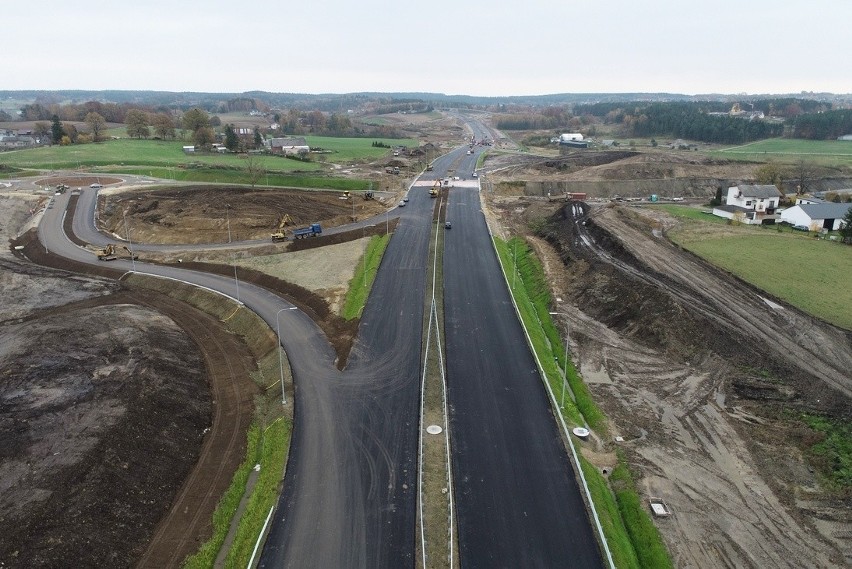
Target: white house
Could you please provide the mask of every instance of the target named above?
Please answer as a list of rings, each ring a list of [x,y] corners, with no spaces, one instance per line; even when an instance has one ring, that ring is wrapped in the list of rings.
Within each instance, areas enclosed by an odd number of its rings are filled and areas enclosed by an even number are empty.
[[[581,133],[564,133],[560,135],[559,140],[561,142],[578,141],[582,141],[585,139]]]
[[[830,231],[841,229],[844,225],[843,219],[852,206],[850,203],[828,203],[800,204],[789,208],[783,211],[780,216],[781,221],[800,226],[806,227],[813,231],[825,230]]]
[[[712,214],[725,218],[731,219],[738,218],[742,223],[751,224],[773,224],[778,217],[776,212],[782,195],[775,185],[742,185],[729,187],[725,205],[715,207]]]

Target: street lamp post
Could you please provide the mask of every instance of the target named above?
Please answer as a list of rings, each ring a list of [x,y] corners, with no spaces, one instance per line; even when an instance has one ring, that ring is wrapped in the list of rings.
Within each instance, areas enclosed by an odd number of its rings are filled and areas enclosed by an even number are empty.
[[[232,262],[234,270],[234,274],[236,291],[236,298],[238,302],[240,301],[239,284],[237,273],[236,256],[232,251]],[[229,218],[229,211],[231,206],[228,204],[226,204],[226,223],[228,235],[228,241],[229,245],[232,242]]]
[[[279,347],[279,356],[280,376],[282,395],[282,405],[286,404],[286,396],[284,376],[283,365],[283,348],[280,330],[280,324],[279,317],[280,313],[286,310],[295,310],[296,307],[281,308],[276,314],[276,325]]]
[[[366,254],[367,250],[367,245],[365,242],[364,247],[364,252],[363,256],[364,260],[364,264],[363,287],[366,288],[366,282],[367,270],[368,270]],[[362,239],[365,239],[366,228],[371,227],[375,227],[375,225],[365,225],[362,229]]]
[[[132,242],[130,237],[129,228],[126,219],[126,211],[123,211],[123,219],[125,227],[126,235],[127,240],[129,245],[129,251],[131,259],[132,267],[133,272],[136,272],[135,265],[135,256],[133,252]]]
[[[566,326],[565,351],[564,358],[563,377],[561,399],[560,408],[564,408],[564,400],[567,382],[567,368],[568,346],[568,330]],[[557,312],[549,312],[550,315],[558,315],[567,316],[566,314]]]

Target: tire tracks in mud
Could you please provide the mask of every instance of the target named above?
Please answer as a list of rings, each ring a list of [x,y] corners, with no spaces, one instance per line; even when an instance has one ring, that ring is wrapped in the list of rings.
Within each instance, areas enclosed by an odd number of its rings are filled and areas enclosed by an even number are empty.
[[[210,432],[205,438],[198,461],[178,493],[166,517],[161,520],[145,552],[136,565],[138,567],[179,567],[185,557],[197,551],[200,544],[210,536],[212,514],[220,498],[228,486],[245,453],[245,434],[252,419],[253,409],[252,399],[256,389],[248,374],[253,365],[245,346],[231,336],[212,318],[174,299],[134,292],[130,295],[142,305],[166,314],[191,337],[202,353],[207,368],[214,409]]]

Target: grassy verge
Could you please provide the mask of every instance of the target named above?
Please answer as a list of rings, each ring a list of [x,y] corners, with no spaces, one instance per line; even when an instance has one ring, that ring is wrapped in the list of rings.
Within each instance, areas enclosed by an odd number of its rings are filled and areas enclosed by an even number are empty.
[[[635,548],[624,522],[614,495],[608,485],[607,481],[597,468],[581,456],[580,461],[587,484],[598,514],[615,566],[619,569],[638,569],[642,567],[637,556]]]
[[[628,532],[640,567],[646,568],[663,569],[674,567],[672,563],[658,530],[643,506],[631,475],[622,454],[619,454],[619,463],[610,475],[610,484],[615,494],[616,500],[621,517]]]
[[[366,302],[385,250],[390,240],[390,235],[371,237],[368,243],[364,254],[360,260],[350,284],[342,310],[341,316],[346,320],[351,320],[359,316]]]
[[[213,515],[211,539],[202,544],[196,553],[185,560],[183,566],[188,569],[197,569],[213,567],[216,558],[224,542],[232,520],[236,512],[243,495],[251,470],[256,462],[260,445],[260,428],[256,423],[251,425],[247,435],[248,442],[245,459],[236,472],[228,489],[220,500]]]
[[[281,465],[285,463],[288,447],[281,444],[282,440],[289,440],[291,432],[290,422],[280,418],[264,429],[258,449],[257,462],[261,467],[256,484],[240,521],[234,541],[228,552],[225,563],[225,567],[246,567],[269,511],[277,501],[282,475]]]

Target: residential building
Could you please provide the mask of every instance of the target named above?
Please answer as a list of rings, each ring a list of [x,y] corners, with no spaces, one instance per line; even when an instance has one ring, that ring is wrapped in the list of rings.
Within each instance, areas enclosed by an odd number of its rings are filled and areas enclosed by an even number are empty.
[[[781,221],[797,226],[806,227],[813,231],[832,231],[841,229],[844,224],[843,219],[852,206],[850,203],[835,203],[827,202],[812,204],[800,204],[784,210],[780,215]]]
[[[310,151],[310,149],[304,137],[292,137],[288,138],[272,138],[267,141],[269,149],[273,154],[288,155],[306,153]]]
[[[741,185],[729,187],[725,204],[714,208],[713,214],[728,219],[735,219],[747,224],[773,224],[778,218],[777,209],[782,195],[775,185]]]

